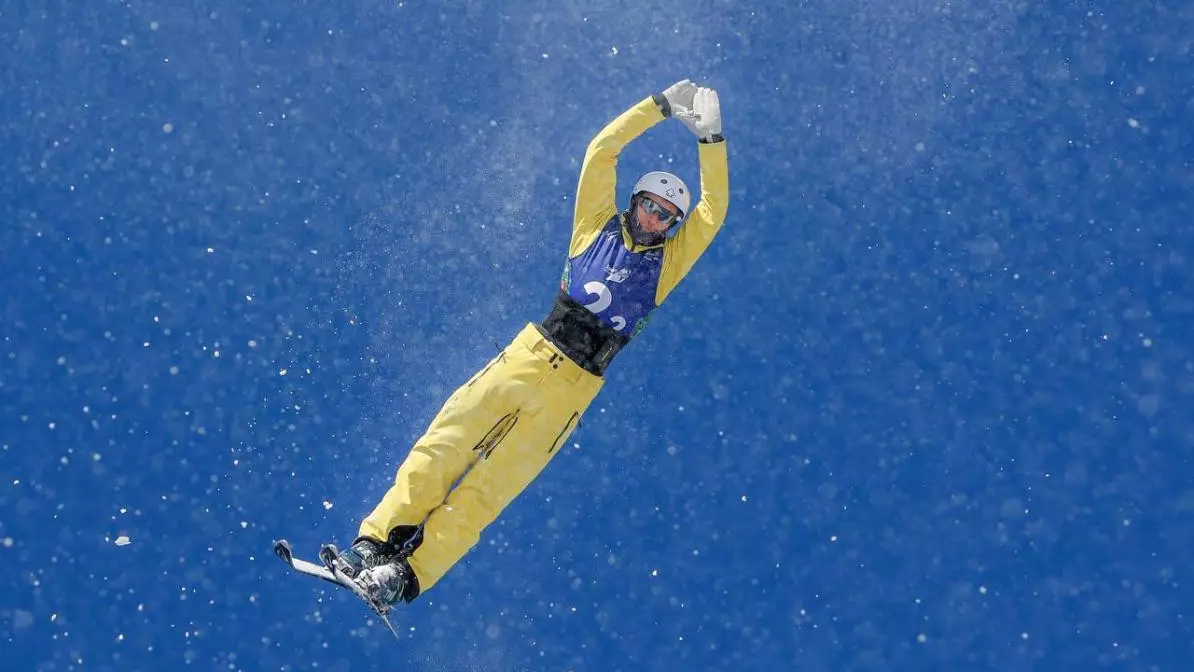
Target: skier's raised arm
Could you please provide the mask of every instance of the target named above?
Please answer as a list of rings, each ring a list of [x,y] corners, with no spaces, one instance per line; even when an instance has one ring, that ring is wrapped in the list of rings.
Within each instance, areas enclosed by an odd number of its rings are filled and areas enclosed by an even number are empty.
[[[698,137],[701,198],[691,215],[667,245],[660,281],[656,291],[656,305],[661,304],[667,296],[684,277],[708,247],[720,229],[727,215],[729,198],[727,150],[722,131],[722,120],[719,97],[715,90],[701,87],[695,95],[692,110],[677,108],[673,114]]]
[[[618,212],[616,194],[618,157],[625,146],[647,130],[672,115],[672,109],[690,109],[697,87],[690,80],[686,79],[673,84],[662,92],[643,99],[607,124],[590,142],[582,163],[575,201],[573,230],[569,248],[569,257],[574,256],[589,245],[608,220]]]

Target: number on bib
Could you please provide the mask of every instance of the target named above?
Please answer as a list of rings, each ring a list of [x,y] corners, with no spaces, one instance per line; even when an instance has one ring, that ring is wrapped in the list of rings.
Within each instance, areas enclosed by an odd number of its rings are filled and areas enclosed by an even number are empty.
[[[594,314],[599,314],[611,306],[613,301],[612,294],[609,289],[605,284],[598,281],[590,281],[584,285],[584,289],[588,294],[596,296],[596,300],[590,303],[584,305],[584,307]],[[609,318],[613,327],[616,331],[620,331],[624,329],[626,325],[626,321],[624,317],[620,316],[612,316]]]

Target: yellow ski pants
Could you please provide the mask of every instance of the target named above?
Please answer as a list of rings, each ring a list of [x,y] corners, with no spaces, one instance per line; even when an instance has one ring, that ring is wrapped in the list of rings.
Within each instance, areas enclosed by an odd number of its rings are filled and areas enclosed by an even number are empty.
[[[394,484],[360,526],[359,536],[385,541],[397,526],[423,526],[423,539],[409,559],[422,593],[431,587],[478,542],[481,531],[537,476],[560,449],[602,387],[604,379],[579,367],[540,334],[534,324],[528,324],[500,354],[451,395],[398,469]]]

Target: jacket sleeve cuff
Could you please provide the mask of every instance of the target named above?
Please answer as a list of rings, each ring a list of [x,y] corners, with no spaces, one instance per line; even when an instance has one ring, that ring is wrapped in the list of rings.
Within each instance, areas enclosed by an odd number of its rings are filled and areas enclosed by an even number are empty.
[[[665,119],[671,116],[671,109],[670,104],[664,96],[660,93],[652,94],[652,98],[658,107],[660,112]]]

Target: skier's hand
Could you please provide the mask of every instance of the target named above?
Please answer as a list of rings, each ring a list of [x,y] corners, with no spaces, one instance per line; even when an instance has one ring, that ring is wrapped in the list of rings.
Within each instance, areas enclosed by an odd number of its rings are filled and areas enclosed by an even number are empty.
[[[705,135],[704,139],[711,140],[713,136],[720,136],[722,132],[722,117],[718,92],[711,88],[700,88],[694,96],[693,110],[699,118],[698,127]]]
[[[667,102],[674,114],[675,109],[682,108],[689,109],[692,107],[694,98],[698,88],[690,79],[684,79],[670,86],[663,91],[662,95]]]
[[[722,119],[718,94],[714,89],[701,87],[695,92],[691,108],[681,107],[673,109],[673,116],[680,120],[701,140],[711,143],[715,136],[720,136],[722,132]]]

